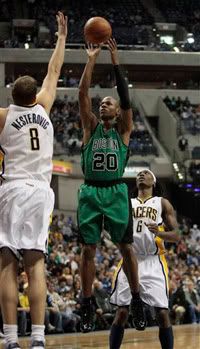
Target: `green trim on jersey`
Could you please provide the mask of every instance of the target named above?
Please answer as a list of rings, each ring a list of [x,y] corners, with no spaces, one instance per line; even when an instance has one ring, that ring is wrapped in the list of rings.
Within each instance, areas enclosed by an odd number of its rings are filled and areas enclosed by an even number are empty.
[[[121,178],[123,175],[124,171],[128,158],[128,146],[124,144],[116,128],[113,127],[107,131],[105,131],[103,126],[100,122],[96,127],[88,143],[82,147],[81,161],[82,169],[85,176],[85,179],[89,180],[110,181]]]

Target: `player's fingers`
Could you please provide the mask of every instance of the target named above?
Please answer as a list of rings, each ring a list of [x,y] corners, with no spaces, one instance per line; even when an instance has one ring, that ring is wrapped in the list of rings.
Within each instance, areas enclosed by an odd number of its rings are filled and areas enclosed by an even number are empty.
[[[110,41],[110,47],[113,51],[115,48],[115,46],[111,38]]]
[[[110,45],[110,39],[108,39],[105,43],[109,45]]]
[[[58,11],[57,16],[59,21],[61,21],[61,16],[60,11]]]
[[[109,41],[112,46],[116,46],[115,45],[113,38],[110,38]]]
[[[113,41],[116,47],[117,47],[117,43],[114,37],[113,40]]]

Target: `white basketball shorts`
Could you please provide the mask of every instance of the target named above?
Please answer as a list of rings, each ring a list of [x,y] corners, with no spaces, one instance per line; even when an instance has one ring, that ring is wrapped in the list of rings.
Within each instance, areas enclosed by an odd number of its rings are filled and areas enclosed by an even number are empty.
[[[138,264],[138,268],[140,288],[140,295],[142,300],[147,304],[153,307],[168,308],[168,269],[166,260],[164,255],[149,255],[144,257],[137,256]],[[123,270],[121,261],[116,271],[113,282],[113,290],[111,295],[110,302],[115,305],[122,306],[129,306],[132,298],[127,278]]]
[[[24,249],[29,250],[38,250],[46,253],[46,249],[48,237],[48,229],[50,221],[50,216],[53,210],[54,204],[54,192],[47,183],[32,180],[20,181],[7,182],[0,187],[0,248],[5,247],[9,247],[17,257],[19,251]]]

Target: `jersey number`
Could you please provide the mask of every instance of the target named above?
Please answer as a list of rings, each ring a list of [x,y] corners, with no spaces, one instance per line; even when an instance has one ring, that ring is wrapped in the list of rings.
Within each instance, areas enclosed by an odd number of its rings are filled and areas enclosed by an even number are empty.
[[[142,231],[142,220],[139,220],[137,226],[136,232],[139,233]]]
[[[95,153],[93,159],[93,170],[96,171],[103,171],[107,170],[110,171],[114,171],[116,170],[118,166],[117,161],[117,155],[114,153],[106,153],[108,154],[102,153]]]
[[[34,150],[39,150],[40,148],[38,135],[38,131],[37,128],[30,128],[29,132],[30,130],[31,145],[31,149]]]

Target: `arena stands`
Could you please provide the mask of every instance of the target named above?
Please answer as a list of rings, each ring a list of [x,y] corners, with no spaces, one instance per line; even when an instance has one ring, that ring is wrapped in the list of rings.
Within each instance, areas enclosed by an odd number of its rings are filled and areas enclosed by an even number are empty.
[[[71,156],[73,155],[80,154],[82,142],[82,131],[80,121],[78,101],[73,100],[75,99],[68,100],[68,96],[66,94],[64,100],[57,99],[55,102],[51,111],[51,116],[54,127],[55,139],[54,155],[58,155],[63,153]],[[144,124],[138,111],[136,109],[134,112],[134,128],[132,132],[129,147],[130,151],[130,155],[139,155],[143,156],[152,155],[158,155],[157,149],[150,134],[146,128]],[[97,116],[98,112],[100,98],[101,97],[97,96],[92,99],[93,109]]]
[[[163,100],[171,112],[175,113],[174,115],[178,116],[178,127],[177,132],[180,136],[178,143],[179,149],[183,152],[187,153],[184,159],[186,168],[188,173],[194,184],[198,185],[200,178],[200,148],[198,145],[199,141],[200,129],[200,105],[193,105],[187,96],[183,101],[179,96],[178,98],[166,96]]]
[[[194,0],[170,0],[166,2],[165,0],[155,0],[157,6],[161,11],[167,22],[176,23],[186,28],[188,32],[193,34],[194,42],[186,42],[183,47],[185,51],[200,51],[200,26],[199,22],[200,18],[200,10],[198,1]]]
[[[68,1],[67,3],[63,0],[58,1],[46,0],[34,0],[17,2],[16,0],[8,1],[1,0],[2,8],[0,16],[1,27],[0,42],[0,47],[12,48],[25,47],[25,43],[28,48],[39,47],[50,48],[54,46],[56,29],[55,14],[58,9],[65,11],[68,15],[69,19],[69,35],[67,44],[77,48],[82,47],[84,43],[83,32],[84,23],[91,17],[96,16],[103,16],[111,23],[113,30],[113,34],[121,48],[145,50],[174,51],[174,47],[178,47],[180,51],[200,51],[200,27],[199,22],[200,14],[197,2],[193,1],[184,1],[180,0],[165,2],[167,1],[153,1],[154,8],[162,14],[164,21],[176,24],[185,28],[177,40],[174,32],[174,45],[160,39],[161,33],[156,28],[156,16],[154,18],[145,2],[141,0],[128,1],[112,0],[108,2],[104,0],[96,3],[90,0],[80,1]],[[192,33],[192,42],[188,40],[186,33]]]
[[[9,10],[9,5],[3,1],[3,13],[1,16],[0,20],[8,21],[12,18],[20,18],[37,19],[37,33],[33,30],[26,34],[28,35],[22,35],[22,31],[16,28],[14,29],[15,35],[4,42],[4,47],[20,47],[27,41],[33,47],[50,47],[54,44],[56,27],[55,14],[58,10],[63,10],[68,14],[69,20],[69,29],[70,27],[68,43],[83,43],[83,28],[85,23],[90,17],[97,16],[102,16],[109,20],[113,28],[113,34],[116,38],[119,44],[128,45],[149,45],[150,43],[151,24],[153,23],[153,19],[144,8],[139,0],[131,1],[109,1],[109,7],[106,1],[94,4],[91,0],[84,1],[84,7],[82,1],[68,1],[68,4],[64,1],[56,1],[46,0],[40,1],[36,0],[34,1],[24,2],[20,3],[20,6],[14,6],[14,12],[11,17]],[[46,36],[41,31],[46,31],[50,34]]]

